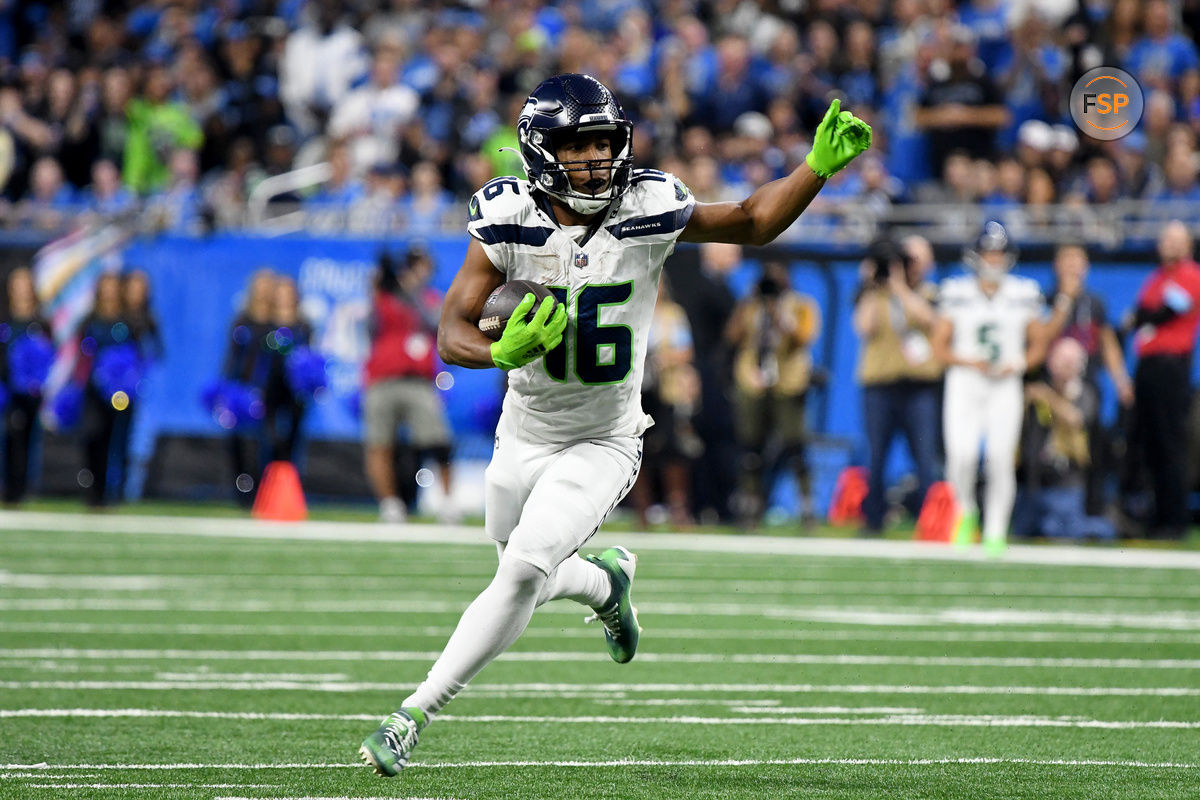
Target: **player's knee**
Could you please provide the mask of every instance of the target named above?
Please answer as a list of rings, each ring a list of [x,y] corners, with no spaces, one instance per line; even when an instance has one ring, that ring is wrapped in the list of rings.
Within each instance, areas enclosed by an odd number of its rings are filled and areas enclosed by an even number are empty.
[[[541,592],[546,583],[548,576],[541,568],[522,558],[520,554],[511,548],[506,548],[501,557],[493,583],[498,589],[515,597],[525,598],[529,597],[536,598]]]

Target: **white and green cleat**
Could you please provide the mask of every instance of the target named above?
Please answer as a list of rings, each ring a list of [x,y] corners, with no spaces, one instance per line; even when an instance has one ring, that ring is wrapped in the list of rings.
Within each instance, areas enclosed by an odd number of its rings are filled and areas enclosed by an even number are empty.
[[[360,756],[364,762],[371,766],[379,776],[394,777],[406,766],[413,750],[418,743],[420,730],[424,727],[426,720],[425,714],[418,708],[403,708],[386,717],[377,730],[365,739],[360,748]]]
[[[636,607],[631,602],[631,589],[638,557],[623,547],[611,547],[597,555],[588,555],[586,559],[607,572],[612,582],[612,593],[605,606],[592,609],[596,612],[584,622],[599,621],[603,624],[606,642],[611,656],[616,663],[627,663],[635,657],[641,630],[638,620]]]

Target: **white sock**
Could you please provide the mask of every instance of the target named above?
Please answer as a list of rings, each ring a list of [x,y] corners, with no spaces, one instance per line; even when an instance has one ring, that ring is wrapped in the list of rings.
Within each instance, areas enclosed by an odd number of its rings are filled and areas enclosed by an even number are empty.
[[[566,598],[592,608],[600,607],[607,602],[612,592],[612,582],[608,573],[599,567],[576,554],[566,559],[551,573],[537,601],[538,606],[553,600]]]
[[[403,703],[404,708],[414,706],[425,712],[429,720],[468,684],[475,675],[510,646],[527,626],[547,578],[539,569],[514,557],[502,557],[493,581],[466,609],[441,655],[430,669],[426,679]]]
[[[1005,459],[989,455],[986,462],[987,479],[986,494],[986,512],[984,523],[983,537],[985,541],[1005,541],[1016,495],[1016,484],[1015,473],[1011,458]]]

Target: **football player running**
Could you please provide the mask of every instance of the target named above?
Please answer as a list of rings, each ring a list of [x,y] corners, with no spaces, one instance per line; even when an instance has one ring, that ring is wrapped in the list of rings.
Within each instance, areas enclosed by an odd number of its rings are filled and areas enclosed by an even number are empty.
[[[964,261],[973,274],[953,277],[942,282],[938,303],[939,318],[931,342],[936,356],[948,367],[945,380],[943,412],[943,430],[946,454],[946,472],[961,513],[953,538],[957,545],[972,545],[980,522],[975,490],[981,444],[985,453],[986,487],[983,545],[990,555],[1003,554],[1016,491],[1015,462],[1024,408],[1022,376],[1042,362],[1051,339],[1060,331],[1083,284],[1076,279],[1062,282],[1051,317],[1043,319],[1044,302],[1036,281],[1009,274],[1016,261],[1016,252],[1002,224],[988,221],[973,247],[964,253]]]
[[[741,202],[697,203],[677,177],[654,170],[633,169],[632,126],[610,90],[591,76],[565,73],[542,82],[529,96],[517,122],[519,150],[527,178],[501,177],[486,183],[468,202],[469,251],[446,296],[438,336],[438,353],[447,364],[507,370],[509,382],[485,486],[485,528],[498,547],[499,563],[493,580],[469,606],[425,679],[363,744],[359,753],[380,775],[395,776],[407,763],[421,731],[472,678],[519,637],[539,604],[566,597],[592,609],[602,625],[610,656],[621,664],[634,658],[640,630],[630,594],[636,559],[625,547],[614,547],[584,559],[576,553],[635,482],[641,459],[641,434],[653,422],[641,411],[640,390],[649,330],[663,263],[678,241],[765,245],[789,227],[831,176],[871,144],[871,128],[834,101],[816,130],[807,161],[788,176],[762,186]],[[493,342],[476,327],[487,296],[504,282],[523,279],[549,286],[556,298],[545,298],[527,323],[535,298],[529,293],[511,316],[499,341]]]

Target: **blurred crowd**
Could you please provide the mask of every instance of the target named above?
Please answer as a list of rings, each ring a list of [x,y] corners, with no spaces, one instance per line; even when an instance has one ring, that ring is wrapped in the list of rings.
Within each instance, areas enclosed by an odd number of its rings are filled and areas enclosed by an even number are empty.
[[[515,144],[515,117],[529,89],[555,72],[588,72],[613,87],[636,122],[635,154],[640,164],[678,173],[701,200],[735,198],[802,163],[809,134],[834,96],[875,128],[874,148],[821,194],[820,203],[854,200],[877,212],[914,201],[983,205],[1017,230],[1054,204],[1095,205],[1124,199],[1174,201],[1193,211],[1199,198],[1195,140],[1200,127],[1200,64],[1192,32],[1200,29],[1200,4],[1192,0],[894,0],[598,0],[459,2],[404,0],[75,0],[0,3],[0,180],[8,223],[54,229],[83,213],[110,215],[142,207],[155,227],[188,232],[246,224],[246,201],[264,181],[302,166],[328,163],[318,186],[269,185],[261,192],[308,205],[315,228],[426,232],[460,221],[457,203],[493,175],[520,173],[519,160],[499,148]],[[1076,77],[1100,64],[1124,67],[1139,80],[1145,95],[1145,120],[1135,133],[1109,144],[1079,137],[1070,122],[1065,101]]]

